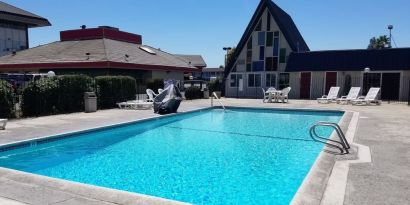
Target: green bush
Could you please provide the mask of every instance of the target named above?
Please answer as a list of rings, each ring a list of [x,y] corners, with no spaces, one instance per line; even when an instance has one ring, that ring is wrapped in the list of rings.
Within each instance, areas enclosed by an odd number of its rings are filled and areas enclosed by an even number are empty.
[[[13,105],[14,107],[13,99],[14,95],[13,94],[13,89],[11,85],[7,82],[2,80],[0,80],[0,118],[9,118],[13,116]]]
[[[58,101],[58,78],[57,77],[53,78],[42,79],[34,82],[29,83],[27,87],[23,91],[22,107],[22,111],[24,116],[37,116],[53,114],[57,114],[58,112],[56,108]]]
[[[156,91],[160,88],[163,89],[164,87],[164,81],[161,79],[152,79],[154,80],[149,80],[147,83],[147,88],[152,90],[156,92],[158,92]]]
[[[134,78],[127,76],[101,76],[95,78],[96,88],[97,86],[98,108],[104,109],[116,107],[116,103],[125,101],[130,100],[134,100],[136,95],[136,81]]]
[[[203,98],[203,93],[200,89],[199,87],[193,86],[188,88],[185,91],[185,98],[188,100],[199,99]]]
[[[210,93],[218,91],[221,91],[222,89],[222,82],[221,84],[218,78],[217,80],[213,81],[210,82],[208,86]]]
[[[23,94],[22,112],[24,116],[37,116],[53,114],[67,113],[78,112],[84,110],[84,92],[88,92],[93,90],[92,78],[82,75],[64,75],[62,76],[58,76],[51,78],[41,79],[41,80],[29,83],[28,87],[24,89]]]

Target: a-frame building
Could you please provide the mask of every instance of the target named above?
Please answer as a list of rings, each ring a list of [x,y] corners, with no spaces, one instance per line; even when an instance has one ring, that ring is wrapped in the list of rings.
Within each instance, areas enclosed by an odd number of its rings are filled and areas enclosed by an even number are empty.
[[[233,59],[227,66],[225,70],[226,83],[225,84],[225,95],[228,97],[257,97],[262,95],[261,87],[270,87],[283,88],[289,86],[289,74],[285,72],[286,65],[288,57],[291,52],[298,52],[309,51],[309,48],[290,16],[273,2],[270,0],[261,0],[252,18],[236,48]]]

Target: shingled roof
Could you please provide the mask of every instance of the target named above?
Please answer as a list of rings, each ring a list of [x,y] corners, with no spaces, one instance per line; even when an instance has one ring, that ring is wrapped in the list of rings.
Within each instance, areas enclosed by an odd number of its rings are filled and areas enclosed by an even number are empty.
[[[48,26],[52,25],[50,23],[47,19],[32,13],[16,7],[1,1],[0,2],[0,19],[8,21],[15,22],[27,25],[29,27],[37,27]]]
[[[74,41],[59,41],[25,50],[12,54],[0,57],[0,70],[19,70],[40,69],[79,68],[122,68],[129,69],[156,70],[196,71],[196,68],[178,57],[166,52],[154,48],[149,46],[104,38],[97,39]],[[154,52],[154,55],[140,48],[143,47],[147,48]]]
[[[362,71],[367,67],[374,71],[381,70],[410,70],[410,48],[392,48],[390,49],[376,49],[338,50],[322,51],[291,53],[289,57],[286,69],[287,72],[314,71]]]
[[[174,55],[182,59],[186,62],[191,64],[192,65],[196,67],[206,67],[207,65],[201,55],[190,55],[180,54],[176,54]]]
[[[234,60],[230,62],[230,64],[226,67],[225,74],[227,76],[232,68],[240,53],[246,44],[247,41],[251,35],[257,25],[259,20],[266,8],[268,10],[276,22],[288,43],[293,51],[308,51],[310,50],[308,46],[297,28],[297,27],[290,16],[278,6],[270,0],[261,0],[253,16],[236,48],[234,55]]]

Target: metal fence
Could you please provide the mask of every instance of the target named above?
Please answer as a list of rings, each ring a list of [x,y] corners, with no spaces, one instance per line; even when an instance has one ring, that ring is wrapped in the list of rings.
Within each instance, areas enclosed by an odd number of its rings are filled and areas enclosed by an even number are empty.
[[[405,104],[410,105],[410,76],[401,76],[396,79],[392,79],[382,78],[383,75],[378,76],[345,77],[334,79],[327,79],[324,77],[319,77],[313,76],[307,80],[299,77],[291,79],[287,82],[276,83],[276,86],[267,86],[263,78],[256,86],[249,86],[247,80],[244,79],[242,87],[227,87],[225,91],[227,97],[240,98],[244,98],[263,99],[263,89],[266,90],[270,87],[274,87],[277,89],[282,89],[288,86],[292,88],[291,92],[289,94],[289,99],[308,99],[313,100],[328,94],[330,87],[335,86],[340,86],[339,97],[346,96],[349,92],[351,87],[361,87],[361,96],[365,96],[370,88],[371,87],[379,87],[380,91],[378,96],[383,102],[391,104]]]

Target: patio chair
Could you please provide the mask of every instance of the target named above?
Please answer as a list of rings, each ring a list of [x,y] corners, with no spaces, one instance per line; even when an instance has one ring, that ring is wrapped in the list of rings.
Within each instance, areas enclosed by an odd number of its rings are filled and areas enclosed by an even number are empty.
[[[381,100],[378,100],[377,98],[380,91],[380,88],[376,87],[371,87],[366,96],[361,96],[356,99],[351,101],[352,105],[369,105],[374,104],[379,105],[381,104]]]
[[[148,99],[145,101],[150,102],[154,102],[154,98],[159,94],[156,94],[153,90],[149,89],[146,89],[146,92],[148,96]]]
[[[349,92],[347,96],[341,96],[341,98],[339,98],[335,101],[339,104],[348,104],[353,100],[357,99],[361,90],[361,88],[359,87],[351,87]]]
[[[328,95],[324,95],[320,98],[317,98],[318,103],[328,103],[336,101],[336,99],[337,99],[340,88],[341,87],[331,87],[329,91]]]
[[[164,91],[163,89],[159,88],[158,91],[158,95]]]
[[[276,95],[277,100],[281,100],[283,104],[285,101],[285,99],[287,103],[288,101],[288,94],[290,93],[291,89],[291,87],[287,87],[283,89],[282,89],[281,93],[277,96]]]
[[[263,103],[265,103],[265,100],[269,100],[269,93],[264,90],[266,89],[262,88],[263,94]]]
[[[8,120],[6,119],[0,119],[0,129],[3,130],[5,129],[6,125]]]
[[[153,105],[153,102],[148,102],[144,101],[132,100],[134,101],[129,101],[118,103],[117,104],[120,109],[151,109]]]

